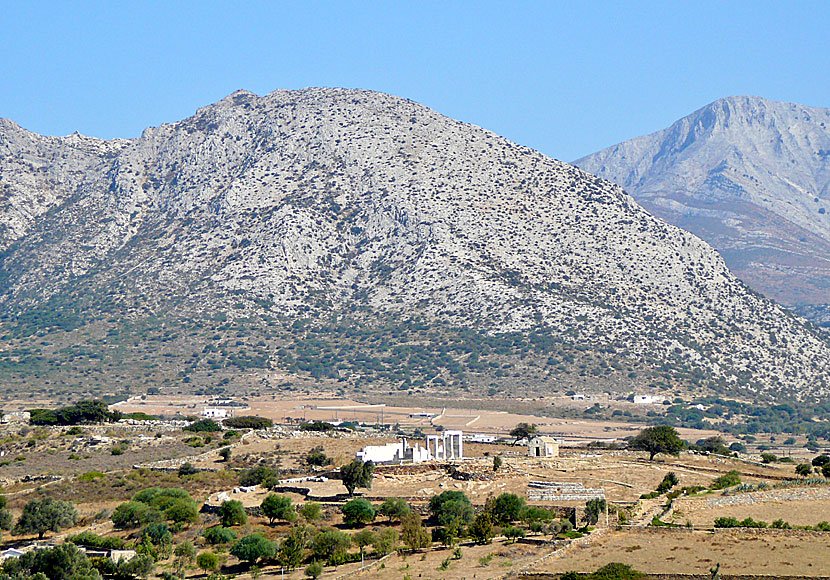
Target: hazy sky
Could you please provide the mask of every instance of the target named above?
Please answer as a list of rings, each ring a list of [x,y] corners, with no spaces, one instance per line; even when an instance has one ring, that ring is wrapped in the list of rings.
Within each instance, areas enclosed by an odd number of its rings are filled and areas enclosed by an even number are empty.
[[[632,137],[657,130],[721,96],[748,94],[830,108],[830,2],[550,2],[314,2],[142,1],[128,2],[38,2],[27,0],[0,4],[0,115],[38,133],[61,135],[75,131],[104,138],[138,136],[145,127],[178,120],[242,87],[262,95],[280,87],[337,86],[378,90],[413,99],[449,116],[484,127],[559,159],[570,160]]]

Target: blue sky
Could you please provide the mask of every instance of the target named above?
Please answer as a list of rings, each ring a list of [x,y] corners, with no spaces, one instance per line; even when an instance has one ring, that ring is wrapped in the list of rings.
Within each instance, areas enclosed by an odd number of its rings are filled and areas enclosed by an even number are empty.
[[[657,130],[719,97],[744,93],[830,108],[830,2],[359,2],[191,2],[167,0],[159,2],[3,2],[0,12],[0,115],[38,133],[61,135],[75,131],[104,138],[138,136],[146,126],[176,121],[242,87],[262,95],[280,87],[337,86],[373,89],[411,98],[456,119],[477,124],[559,159],[570,160],[629,138]]]

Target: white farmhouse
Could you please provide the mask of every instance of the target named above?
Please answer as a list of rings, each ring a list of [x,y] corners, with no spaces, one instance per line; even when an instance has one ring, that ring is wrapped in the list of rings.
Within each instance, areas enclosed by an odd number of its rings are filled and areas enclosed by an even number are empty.
[[[548,436],[537,436],[532,438],[528,442],[528,455],[532,457],[559,457],[559,441],[552,437]]]
[[[207,407],[199,414],[206,418],[223,419],[228,417],[228,409],[215,407]]]

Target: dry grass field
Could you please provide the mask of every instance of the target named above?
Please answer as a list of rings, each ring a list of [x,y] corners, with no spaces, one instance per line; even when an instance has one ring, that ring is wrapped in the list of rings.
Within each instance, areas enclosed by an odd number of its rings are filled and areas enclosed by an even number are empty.
[[[539,564],[537,572],[561,573],[572,570],[586,572],[593,571],[610,562],[623,562],[644,573],[665,574],[708,574],[709,569],[721,563],[721,574],[746,574],[825,576],[830,572],[830,535],[795,531],[764,531],[761,535],[752,530],[737,530],[706,532],[661,529],[659,532],[633,529],[619,532],[610,532],[595,542],[589,541],[575,549],[570,550],[562,556]]]
[[[551,433],[571,441],[612,440],[634,435],[642,428],[642,424],[613,421],[594,421],[578,419],[557,419],[531,414],[512,413],[489,409],[372,405],[349,399],[339,398],[275,399],[271,397],[247,397],[238,400],[249,408],[236,411],[238,415],[257,415],[270,418],[278,422],[311,420],[336,421],[358,421],[368,423],[383,422],[388,425],[398,424],[408,428],[432,429],[438,426],[463,430],[469,433],[479,433],[505,435],[520,422],[536,423],[542,432]],[[188,397],[148,396],[132,398],[113,407],[125,413],[138,412],[159,415],[196,415],[205,408],[214,404],[210,398]],[[715,431],[680,429],[681,436],[694,440],[716,434]],[[566,399],[562,404],[573,405],[573,401]],[[591,406],[582,401],[579,406]]]

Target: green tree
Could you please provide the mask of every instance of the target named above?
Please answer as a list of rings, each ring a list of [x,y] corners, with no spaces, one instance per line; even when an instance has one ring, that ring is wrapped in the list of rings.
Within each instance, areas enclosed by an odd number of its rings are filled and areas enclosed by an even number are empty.
[[[489,544],[494,536],[494,528],[492,519],[489,513],[485,512],[482,512],[476,515],[468,530],[469,534],[477,544]]]
[[[312,501],[308,501],[299,508],[299,513],[307,522],[312,523],[318,520],[322,517],[322,510],[320,504]]]
[[[296,568],[302,563],[304,555],[304,551],[308,544],[309,536],[308,528],[304,525],[295,525],[291,529],[279,548],[277,556],[278,562],[290,570]]]
[[[0,576],[14,580],[101,580],[101,574],[93,568],[86,555],[76,545],[69,543],[64,543],[54,547],[32,550],[17,558],[8,560],[3,565],[2,570],[7,576],[0,574]]]
[[[353,536],[353,541],[359,549],[362,556],[366,547],[374,543],[376,539],[376,534],[371,530],[367,528],[360,531]]]
[[[351,527],[355,527],[367,524],[371,522],[375,519],[376,511],[370,502],[362,498],[356,498],[346,503],[342,508],[344,523]]]
[[[311,541],[311,548],[314,558],[320,560],[336,565],[342,562],[348,549],[351,544],[351,538],[348,534],[335,530],[325,530],[317,534]]]
[[[232,451],[230,447],[227,447],[220,449],[218,453],[220,457],[224,462],[228,462],[231,456],[232,452]]]
[[[220,505],[219,514],[223,527],[228,527],[240,525],[244,525],[247,521],[247,516],[243,504],[237,500],[227,500]]]
[[[179,468],[177,473],[180,478],[189,476],[198,473],[198,469],[189,462],[184,462]]]
[[[679,436],[674,428],[670,426],[660,425],[662,426],[648,427],[642,431],[630,441],[628,445],[629,449],[634,450],[645,451],[649,453],[649,461],[653,460],[656,455],[661,453],[665,454],[676,455],[685,448],[685,443]]]
[[[524,538],[526,534],[523,529],[515,526],[508,526],[502,530],[503,535],[512,542],[514,542],[519,538]]]
[[[601,498],[594,498],[586,502],[584,518],[588,525],[595,525],[598,521],[600,514],[604,513],[607,507],[606,500]]]
[[[192,563],[196,555],[196,550],[192,543],[188,541],[186,541],[177,545],[174,550],[175,559],[173,565],[177,576],[183,577],[185,571]]]
[[[143,503],[130,500],[120,505],[115,509],[112,516],[112,520],[115,527],[125,529],[136,528],[148,523],[156,521],[161,521],[165,518],[160,511]]]
[[[199,513],[196,503],[191,499],[177,499],[164,510],[164,515],[167,520],[172,522],[181,524],[198,522],[199,518]]]
[[[390,522],[393,521],[400,521],[402,517],[410,512],[411,508],[407,502],[401,498],[389,497],[383,503],[377,512],[388,518]]]
[[[140,536],[136,550],[140,553],[150,556],[155,562],[169,557],[172,552],[172,535],[166,523],[161,522],[151,523],[144,527]]]
[[[219,557],[214,551],[204,551],[199,553],[196,559],[196,565],[206,573],[216,571],[219,566]]]
[[[276,552],[276,548],[273,543],[266,539],[262,534],[256,533],[244,537],[237,541],[230,549],[230,554],[243,561],[247,561],[249,565],[253,565],[263,559],[269,558],[274,556]]]
[[[525,499],[515,494],[509,493],[503,493],[495,498],[489,505],[490,511],[494,522],[500,525],[513,522],[521,519],[522,514],[526,507]]]
[[[830,464],[830,456],[826,455],[819,455],[812,459],[811,464],[815,467],[821,468],[825,465]]]
[[[795,471],[797,475],[804,478],[809,477],[812,473],[812,465],[805,463],[796,465]]]
[[[761,453],[761,456],[762,462],[766,464],[773,463],[777,462],[778,459],[777,456],[771,453]]]
[[[372,461],[364,462],[359,459],[355,459],[350,463],[340,468],[341,479],[350,496],[353,496],[355,489],[360,488],[370,489],[372,484],[372,477],[374,466]]]
[[[414,551],[429,546],[431,542],[429,534],[423,525],[421,517],[418,513],[412,511],[401,518],[401,539],[407,547]]]
[[[822,466],[821,470],[823,477],[830,479],[830,463],[829,463]]]
[[[64,528],[73,526],[77,521],[79,514],[71,502],[56,500],[50,497],[31,500],[25,504],[21,515],[15,527],[15,535],[36,533],[41,540],[47,531],[59,532]]]
[[[520,441],[524,439],[529,439],[538,433],[538,429],[536,425],[523,422],[519,424],[509,432],[510,436],[514,438],[513,446],[515,445]]]
[[[385,555],[391,552],[395,547],[399,539],[399,535],[397,530],[393,528],[386,528],[375,534],[375,538],[372,544],[375,553],[379,556]]]
[[[429,509],[432,515],[439,524],[445,527],[452,526],[457,530],[461,527],[465,526],[473,520],[474,512],[472,505],[468,497],[461,491],[446,491],[430,498],[429,505]]]
[[[494,456],[493,459],[493,472],[497,472],[501,467],[503,463],[502,457],[498,456]]]
[[[287,496],[279,494],[269,494],[263,501],[261,505],[262,513],[269,519],[269,523],[273,524],[275,520],[281,520],[289,522],[294,522],[297,518],[295,509],[291,498]]]
[[[13,516],[11,512],[6,508],[7,502],[6,497],[0,494],[0,530],[11,530],[13,526]],[[0,533],[0,539],[2,536]]]

